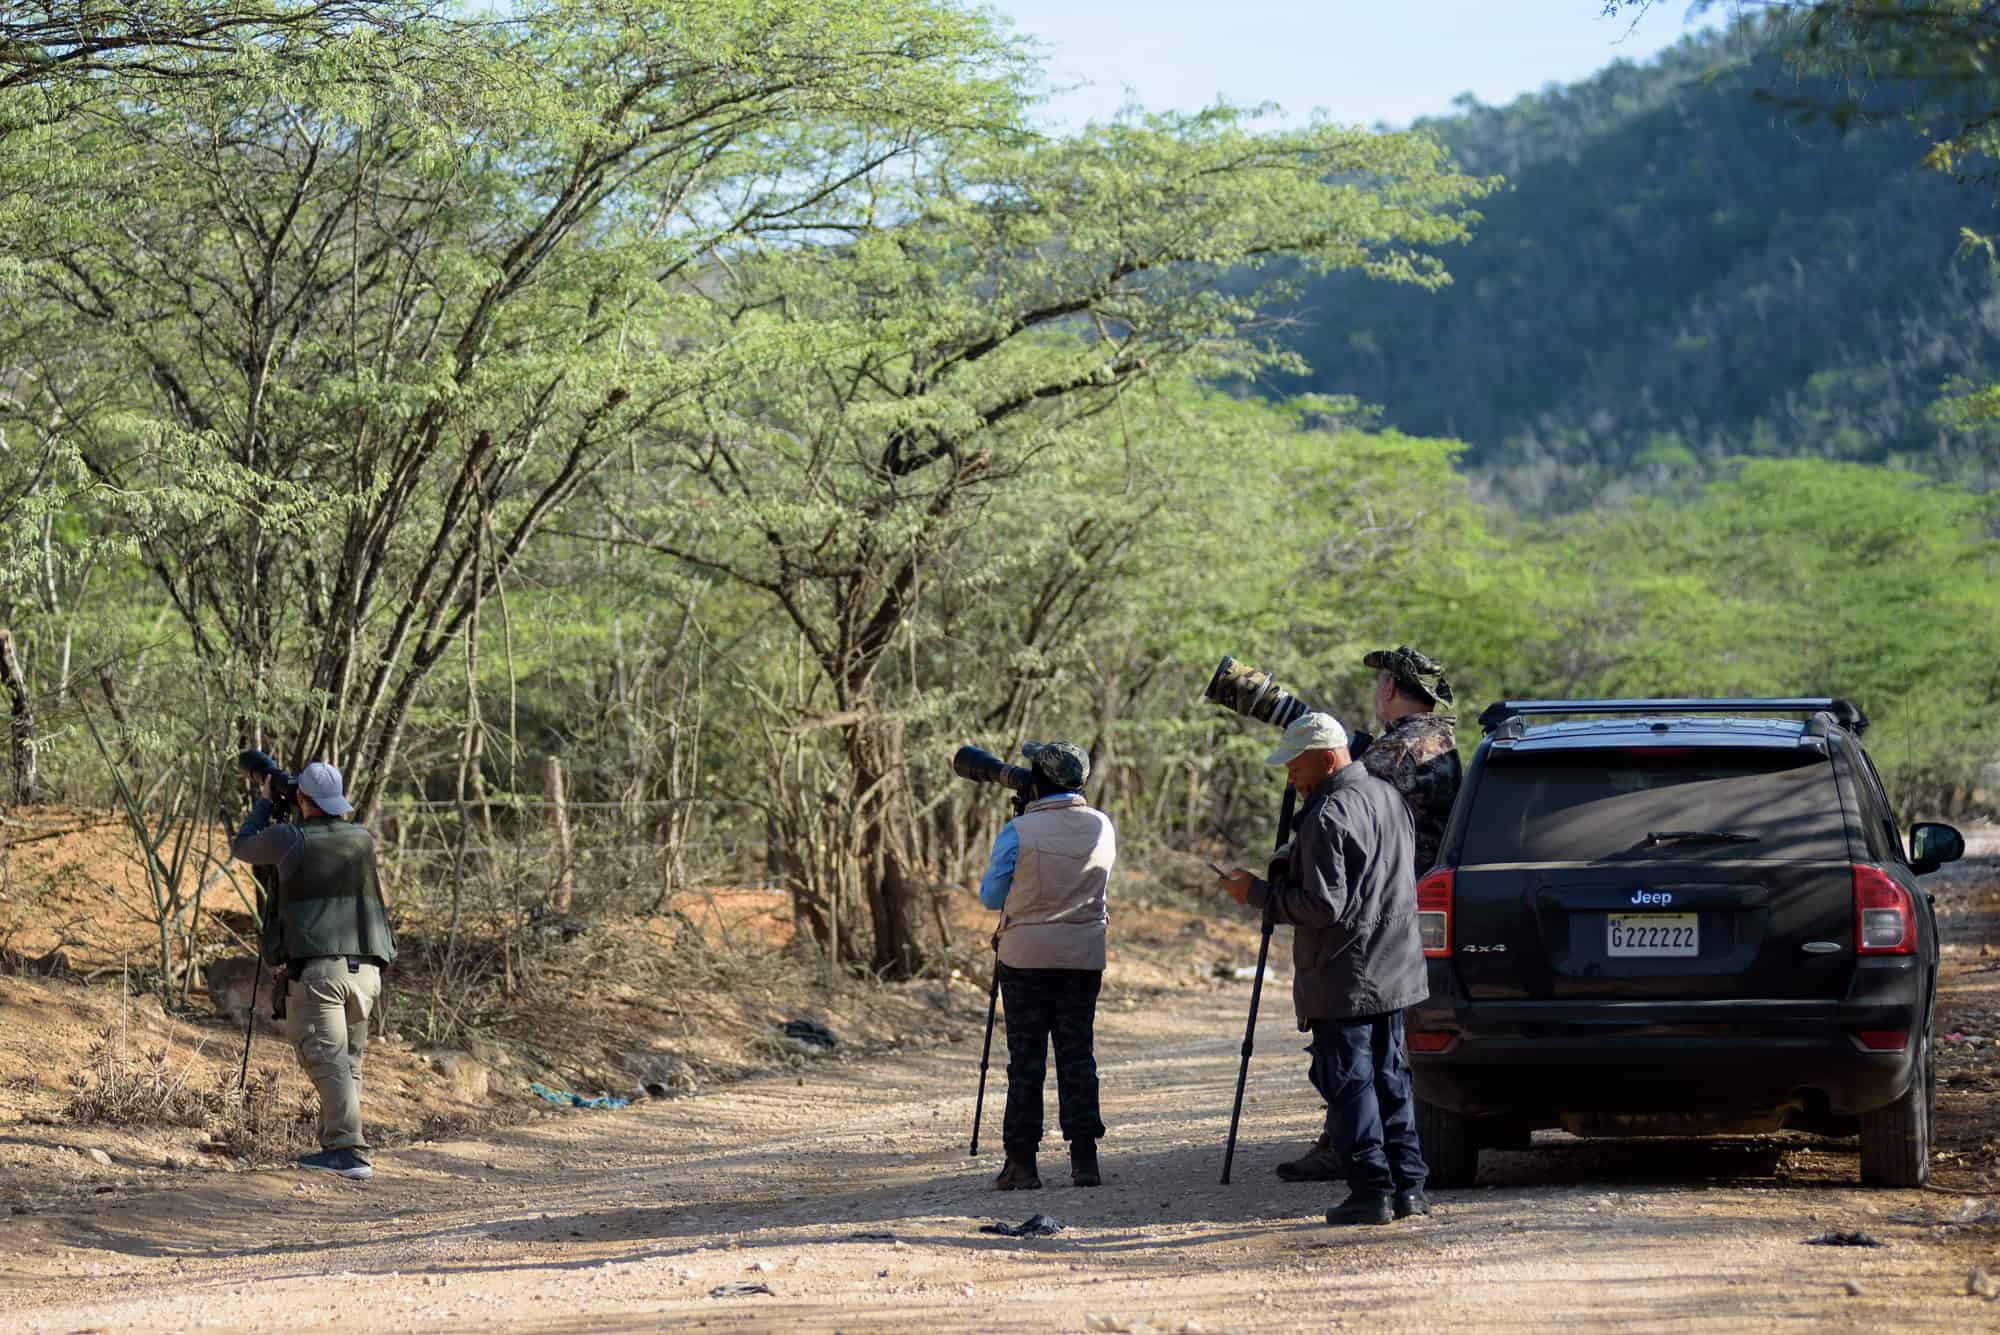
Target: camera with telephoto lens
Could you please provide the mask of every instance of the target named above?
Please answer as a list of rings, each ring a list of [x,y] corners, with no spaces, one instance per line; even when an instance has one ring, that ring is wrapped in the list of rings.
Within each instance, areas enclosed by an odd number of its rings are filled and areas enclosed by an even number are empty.
[[[256,749],[247,749],[240,753],[238,760],[240,770],[267,781],[276,780],[270,785],[273,799],[273,819],[283,822],[291,820],[296,811],[297,797],[296,777],[268,754]]]
[[[1312,710],[1309,706],[1275,681],[1272,674],[1224,656],[1204,692],[1204,698],[1245,716],[1282,729]]]
[[[1270,673],[1224,656],[1204,692],[1203,698],[1249,718],[1283,729],[1314,709],[1277,682]],[[1350,755],[1358,759],[1372,743],[1374,737],[1367,731],[1348,728]]]
[[[996,784],[1012,789],[1016,815],[1025,809],[1034,779],[1032,771],[1025,767],[1012,765],[990,752],[976,746],[966,745],[960,747],[954,755],[952,769],[958,776],[975,782]]]

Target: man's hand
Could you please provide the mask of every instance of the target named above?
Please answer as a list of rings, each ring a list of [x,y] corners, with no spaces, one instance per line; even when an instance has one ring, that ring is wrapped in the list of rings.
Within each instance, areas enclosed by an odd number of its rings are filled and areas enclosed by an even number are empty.
[[[280,788],[280,776],[274,774],[267,777],[265,783],[265,795],[270,799],[274,806],[280,802],[282,794]]]
[[[1234,902],[1240,905],[1247,905],[1254,880],[1252,873],[1241,868],[1236,869],[1219,878],[1219,883]]]

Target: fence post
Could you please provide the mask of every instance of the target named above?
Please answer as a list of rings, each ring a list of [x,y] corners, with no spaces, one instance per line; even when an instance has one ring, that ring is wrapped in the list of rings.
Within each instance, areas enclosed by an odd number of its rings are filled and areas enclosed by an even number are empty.
[[[551,755],[545,759],[545,788],[551,806],[560,859],[560,867],[552,898],[552,907],[559,912],[567,912],[570,908],[574,885],[573,851],[571,830],[567,814],[561,762],[558,757]]]

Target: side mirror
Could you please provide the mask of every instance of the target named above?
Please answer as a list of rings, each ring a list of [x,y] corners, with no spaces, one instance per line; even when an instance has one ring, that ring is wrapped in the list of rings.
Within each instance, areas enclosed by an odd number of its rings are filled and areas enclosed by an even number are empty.
[[[1921,822],[1912,826],[1909,843],[1912,870],[1918,874],[1924,874],[1934,871],[1942,864],[1958,860],[1964,855],[1965,847],[1963,836],[1956,828],[1943,823]]]

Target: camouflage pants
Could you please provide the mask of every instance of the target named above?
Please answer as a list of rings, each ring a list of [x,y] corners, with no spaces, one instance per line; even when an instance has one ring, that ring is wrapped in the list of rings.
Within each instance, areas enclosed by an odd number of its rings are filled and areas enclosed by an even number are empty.
[[[1010,1154],[1033,1155],[1044,1132],[1044,1086],[1049,1048],[1054,1046],[1060,1129],[1065,1140],[1098,1140],[1106,1133],[1099,1114],[1098,1085],[1093,1046],[1095,1006],[1103,975],[1101,970],[1057,969],[1022,969],[1000,964],[999,968],[1008,1044],[1008,1086],[1003,1126],[1003,1145]]]

